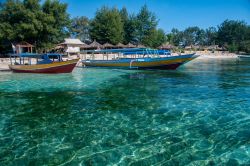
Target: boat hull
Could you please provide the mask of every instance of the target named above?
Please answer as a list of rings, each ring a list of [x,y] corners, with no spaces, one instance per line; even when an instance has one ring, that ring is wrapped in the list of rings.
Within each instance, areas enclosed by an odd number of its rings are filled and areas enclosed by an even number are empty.
[[[13,72],[22,73],[45,73],[49,74],[60,73],[71,73],[79,60],[80,59],[73,59],[75,60],[71,60],[59,62],[54,62],[49,64],[45,64],[29,65],[10,65],[9,67]]]
[[[86,60],[82,61],[82,64],[87,67],[99,67],[116,68],[135,69],[151,69],[170,70],[174,70],[176,69],[183,64],[194,59],[198,57],[198,55],[190,54],[186,54],[188,55],[173,56],[157,58],[138,58],[134,59],[130,58],[124,58],[117,60]]]
[[[241,60],[245,60],[250,61],[250,55],[238,55],[238,58]]]

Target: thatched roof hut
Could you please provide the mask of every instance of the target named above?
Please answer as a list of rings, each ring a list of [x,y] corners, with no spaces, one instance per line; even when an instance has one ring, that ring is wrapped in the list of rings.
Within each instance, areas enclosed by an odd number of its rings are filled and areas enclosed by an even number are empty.
[[[103,43],[103,48],[114,48],[115,46],[109,43],[105,43],[104,45]]]
[[[145,48],[147,47],[141,44],[139,44],[135,47],[140,48]]]
[[[167,50],[171,50],[175,48],[176,47],[170,44],[163,44],[157,48],[160,48],[158,49]]]
[[[190,46],[185,46],[185,48],[183,49],[187,50],[191,50],[193,48],[192,45],[188,45]]]
[[[91,44],[86,47],[88,49],[100,49],[104,47],[99,43],[95,41],[97,40],[94,40]]]
[[[123,43],[119,43],[115,46],[118,48],[126,48],[126,45],[122,44]]]
[[[212,51],[216,51],[214,50],[219,51],[224,51],[227,49],[224,47],[219,47],[219,45],[212,45],[204,47],[204,49]]]
[[[21,53],[28,52],[32,53],[33,51],[34,46],[31,44],[27,42],[23,41],[21,42],[12,44],[13,52],[14,50],[17,54]]]
[[[131,43],[129,43],[125,46],[128,48],[136,48],[136,46]]]

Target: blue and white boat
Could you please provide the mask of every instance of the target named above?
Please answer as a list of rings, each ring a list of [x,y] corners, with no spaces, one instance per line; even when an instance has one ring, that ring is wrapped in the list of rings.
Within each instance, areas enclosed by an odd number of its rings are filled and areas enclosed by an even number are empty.
[[[249,60],[250,62],[250,55],[238,55],[238,58],[241,60]]]
[[[119,49],[97,50],[86,50],[81,53],[90,54],[101,54],[104,56],[108,57],[109,55],[113,57],[110,61],[107,57],[107,59],[103,58],[103,60],[86,59],[82,61],[83,66],[90,67],[99,67],[114,68],[137,69],[154,69],[173,70],[178,68],[179,66],[184,64],[198,57],[198,55],[193,54],[189,54],[172,56],[170,51],[168,50],[160,50],[145,48],[128,48],[124,49]]]

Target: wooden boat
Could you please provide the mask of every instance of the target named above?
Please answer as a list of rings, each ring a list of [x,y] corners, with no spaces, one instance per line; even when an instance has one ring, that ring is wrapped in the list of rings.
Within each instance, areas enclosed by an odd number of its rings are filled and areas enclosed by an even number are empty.
[[[62,59],[62,55],[58,54],[41,54],[43,55],[35,54],[26,54],[28,53],[25,54],[15,55],[11,57],[11,65],[9,65],[9,67],[13,72],[22,73],[52,73],[71,73],[79,60],[80,59],[76,59],[64,61]],[[36,64],[31,64],[31,58],[36,58]],[[12,59],[14,56],[14,64],[12,64],[13,60]],[[27,62],[29,63],[25,63],[25,61]],[[18,58],[19,60],[19,61],[17,60]]]
[[[246,60],[250,61],[250,55],[238,55],[238,58],[241,60]]]
[[[124,49],[102,50],[95,50],[94,53],[112,53],[113,59],[109,60],[84,60],[83,59],[82,64],[87,67],[101,67],[116,68],[137,69],[153,69],[172,70],[176,69],[181,65],[186,63],[198,57],[198,55],[192,54],[181,55],[175,56],[171,56],[168,51],[160,50],[156,50],[144,48],[137,48],[135,49]],[[118,57],[114,58],[114,53],[118,53]]]

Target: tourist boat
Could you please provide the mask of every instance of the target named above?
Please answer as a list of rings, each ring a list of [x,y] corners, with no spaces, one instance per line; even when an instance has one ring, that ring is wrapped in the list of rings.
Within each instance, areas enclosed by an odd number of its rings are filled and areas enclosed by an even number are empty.
[[[88,50],[84,51],[85,55],[85,56],[90,53],[92,54],[92,59],[90,59],[84,58],[86,59],[82,61],[83,66],[90,67],[102,67],[114,68],[137,69],[153,69],[172,70],[176,69],[181,65],[186,63],[198,57],[198,55],[193,54],[189,54],[172,56],[168,50],[159,50],[144,48],[131,48],[129,49],[121,49],[99,50]],[[95,60],[93,57],[97,54],[102,54],[104,59],[100,60]],[[110,55],[113,58],[109,59]]]
[[[61,54],[50,53],[46,54],[39,54],[27,53],[24,53],[20,54],[10,55],[11,65],[10,63],[9,67],[13,72],[24,73],[71,73],[79,60],[80,59],[76,59],[63,61],[62,56]],[[36,58],[36,63],[32,65],[32,59]]]
[[[238,55],[238,58],[241,60],[249,60],[250,62],[250,55]]]

